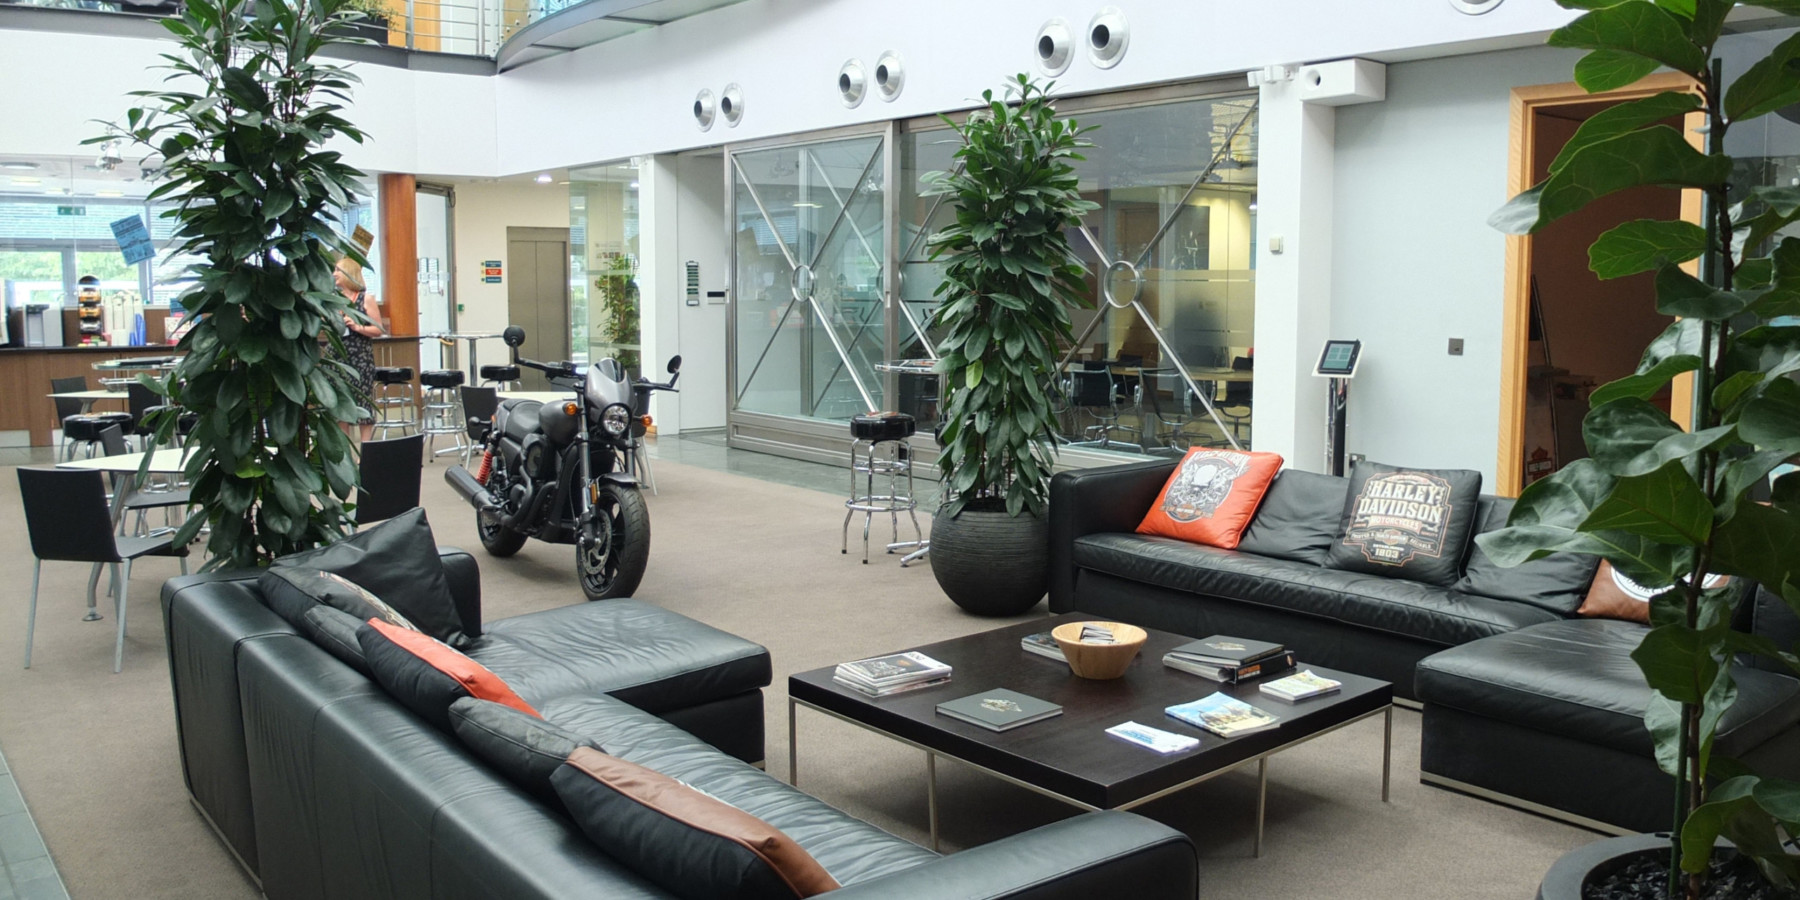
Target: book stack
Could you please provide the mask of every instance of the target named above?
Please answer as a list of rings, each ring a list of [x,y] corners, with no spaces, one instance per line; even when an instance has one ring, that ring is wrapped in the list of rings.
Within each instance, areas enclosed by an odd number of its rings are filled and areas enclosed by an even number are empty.
[[[1025,636],[1021,640],[1021,646],[1023,650],[1034,654],[1066,663],[1067,659],[1049,630]]]
[[[838,664],[832,679],[839,685],[871,697],[881,697],[947,683],[951,680],[952,667],[916,651],[901,653]]]
[[[1242,639],[1216,635],[1182,645],[1166,653],[1163,659],[1164,664],[1174,669],[1224,683],[1235,684],[1294,668],[1296,661],[1293,653],[1280,644]]]
[[[1273,729],[1279,725],[1280,718],[1222,693],[1216,692],[1198,700],[1165,708],[1166,714],[1188,724],[1227,738],[1231,738]]]
[[[1341,688],[1341,682],[1319,676],[1310,670],[1305,670],[1289,676],[1259,685],[1259,689],[1262,693],[1292,702],[1337,691]]]

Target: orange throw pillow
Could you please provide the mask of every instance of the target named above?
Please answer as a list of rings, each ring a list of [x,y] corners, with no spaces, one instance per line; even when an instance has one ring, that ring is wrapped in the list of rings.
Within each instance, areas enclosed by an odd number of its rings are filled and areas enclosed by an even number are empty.
[[[1283,458],[1276,453],[1191,448],[1175,470],[1138,528],[1136,533],[1162,536],[1234,550],[1283,462]]]
[[[1577,611],[1579,616],[1619,619],[1649,625],[1649,601],[1669,588],[1647,588],[1615,570],[1610,562],[1602,560],[1584,601]],[[1708,576],[1705,586],[1708,590],[1719,588],[1729,582],[1730,577],[1715,573]]]
[[[455,684],[443,684],[443,689],[429,692],[442,695],[431,699],[431,706],[447,708],[456,698],[457,689],[469,696],[498,703],[540,718],[540,714],[508,686],[500,677],[465,654],[426,634],[397,626],[378,618],[370,618],[366,624],[387,642]],[[420,679],[421,672],[415,671],[395,679],[406,683],[410,692],[429,685],[429,679]],[[385,658],[393,656],[364,640],[365,656],[378,654]],[[378,675],[387,667],[371,659]]]

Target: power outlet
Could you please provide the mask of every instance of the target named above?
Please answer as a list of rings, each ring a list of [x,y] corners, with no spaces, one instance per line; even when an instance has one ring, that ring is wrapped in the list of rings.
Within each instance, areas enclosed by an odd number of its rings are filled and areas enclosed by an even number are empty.
[[[1464,339],[1458,338],[1450,338],[1448,342],[1448,354],[1454,356],[1462,356],[1464,353]]]

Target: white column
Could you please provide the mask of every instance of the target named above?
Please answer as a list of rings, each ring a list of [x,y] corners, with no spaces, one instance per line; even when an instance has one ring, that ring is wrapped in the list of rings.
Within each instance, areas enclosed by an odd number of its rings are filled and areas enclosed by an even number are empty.
[[[680,352],[679,316],[685,292],[685,269],[678,250],[678,206],[679,190],[677,158],[671,154],[643,158],[639,166],[639,266],[637,278],[640,292],[640,365],[642,373],[653,381],[665,378],[663,367],[669,358]],[[655,391],[652,395],[650,412],[659,435],[672,435],[680,432],[680,407],[678,395]]]

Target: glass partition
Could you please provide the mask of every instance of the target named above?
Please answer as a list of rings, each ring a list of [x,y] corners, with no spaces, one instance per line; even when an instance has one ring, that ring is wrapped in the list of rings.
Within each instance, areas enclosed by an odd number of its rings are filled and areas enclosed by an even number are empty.
[[[640,301],[636,279],[639,260],[639,169],[634,163],[628,161],[570,170],[571,239],[571,351],[578,361],[611,357],[618,360],[636,377],[640,369]]]

